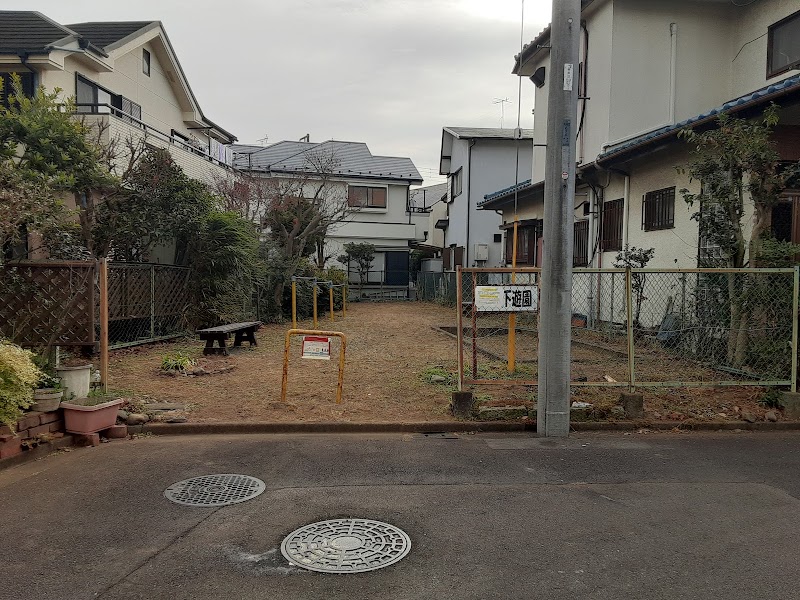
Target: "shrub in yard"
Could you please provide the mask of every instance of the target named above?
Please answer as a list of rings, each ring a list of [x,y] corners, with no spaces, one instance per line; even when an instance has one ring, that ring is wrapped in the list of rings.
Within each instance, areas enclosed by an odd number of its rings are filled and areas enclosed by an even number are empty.
[[[185,371],[195,365],[195,361],[183,352],[178,351],[176,352],[167,354],[162,358],[161,369],[165,371]]]
[[[33,353],[7,341],[0,341],[0,423],[12,426],[22,414],[22,409],[29,407],[33,399],[33,388],[43,375],[33,362]]]

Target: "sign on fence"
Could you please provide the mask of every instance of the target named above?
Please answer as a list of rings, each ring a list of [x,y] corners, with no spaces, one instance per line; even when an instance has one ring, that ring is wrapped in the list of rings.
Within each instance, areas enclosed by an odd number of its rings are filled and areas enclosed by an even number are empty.
[[[330,337],[308,336],[304,336],[302,344],[302,358],[324,360],[330,360]]]
[[[480,312],[513,312],[534,311],[538,310],[538,289],[536,285],[518,284],[506,284],[499,286],[475,286],[475,309]]]

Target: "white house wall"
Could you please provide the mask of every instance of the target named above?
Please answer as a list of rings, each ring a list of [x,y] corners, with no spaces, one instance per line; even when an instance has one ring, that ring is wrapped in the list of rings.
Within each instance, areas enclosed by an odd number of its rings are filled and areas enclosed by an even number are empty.
[[[477,139],[472,148],[470,169],[469,146],[472,140],[458,140],[454,141],[452,169],[462,168],[462,192],[449,206],[449,222],[445,242],[446,247],[452,244],[465,247],[465,265],[470,266],[500,266],[503,260],[503,242],[494,242],[494,235],[500,233],[501,216],[490,210],[479,210],[478,206],[484,199],[485,195],[530,178],[530,167],[532,159],[532,140],[519,140],[519,155],[514,140],[495,140]],[[489,248],[489,259],[480,265],[475,262],[475,244],[487,244]],[[469,209],[469,239],[467,239],[467,217]]]
[[[771,78],[766,78],[768,36],[764,35],[772,24],[800,10],[800,3],[796,0],[762,0],[738,9],[740,16],[733,27],[730,43],[730,60],[736,59],[732,64],[732,97],[744,95],[771,83],[778,82],[787,77],[798,74],[796,69]]]

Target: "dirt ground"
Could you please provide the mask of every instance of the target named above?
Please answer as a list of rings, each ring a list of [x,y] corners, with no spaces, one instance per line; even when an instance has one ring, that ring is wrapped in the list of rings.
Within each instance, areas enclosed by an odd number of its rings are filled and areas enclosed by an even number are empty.
[[[457,380],[457,340],[436,329],[441,326],[455,326],[455,310],[428,303],[400,302],[396,303],[354,303],[349,306],[346,319],[337,315],[335,323],[321,317],[319,327],[344,332],[348,338],[343,399],[340,405],[335,400],[339,345],[334,338],[331,361],[301,359],[301,338],[293,338],[290,355],[288,395],[285,403],[280,400],[284,338],[288,325],[265,325],[257,334],[258,348],[238,350],[227,357],[203,357],[201,341],[191,338],[112,352],[110,364],[110,386],[118,395],[154,402],[179,402],[188,408],[183,415],[193,422],[331,422],[414,422],[451,420],[447,407]],[[746,411],[761,421],[768,409],[757,403],[764,391],[758,387],[702,389],[696,388],[644,390],[646,417],[655,420],[739,420]],[[576,342],[573,346],[573,379],[602,380],[604,373],[622,382],[627,372],[624,356]],[[479,404],[486,406],[535,405],[536,387],[520,385],[495,385],[472,387]],[[188,355],[209,374],[198,376],[168,376],[159,371],[163,356],[180,351]],[[604,407],[594,416],[605,417],[619,395],[620,388],[573,388],[573,399]],[[536,377],[535,334],[523,331],[517,336],[520,349],[517,377],[526,381]],[[506,363],[479,352],[478,363],[480,378],[505,378]],[[501,358],[505,350],[505,334],[478,339],[478,346]],[[674,361],[664,360],[661,354],[643,373],[657,381],[659,369],[675,370]],[[714,376],[695,366],[691,376],[702,379]],[[465,367],[470,370],[470,343],[465,347]],[[311,329],[310,321],[298,324]],[[640,368],[646,367],[649,361],[641,361]]]

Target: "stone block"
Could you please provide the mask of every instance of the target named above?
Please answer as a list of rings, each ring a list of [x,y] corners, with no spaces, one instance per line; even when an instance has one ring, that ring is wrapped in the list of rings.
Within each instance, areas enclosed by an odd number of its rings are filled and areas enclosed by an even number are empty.
[[[483,421],[514,420],[529,416],[526,406],[507,406],[505,407],[483,407],[478,410],[477,419]]]
[[[48,424],[50,433],[51,432],[63,432],[64,430],[64,422],[60,420],[56,421]]]
[[[23,430],[30,429],[39,425],[40,423],[40,416],[45,413],[36,412],[31,412],[26,414],[23,418],[18,421],[17,426],[17,430]]]
[[[22,439],[17,437],[0,444],[0,459],[10,458],[10,457],[18,455],[22,452]]]
[[[32,437],[36,437],[43,434],[47,434],[50,432],[50,428],[49,424],[45,424],[32,428],[28,430],[28,434]]]
[[[800,392],[783,392],[781,400],[784,408],[784,414],[787,419],[800,419]]]
[[[91,434],[73,434],[73,443],[78,446],[92,446],[92,447],[100,445],[100,437],[99,433],[93,433]]]
[[[11,434],[11,430],[9,426],[7,425],[4,425],[0,426],[0,435],[9,435]]]
[[[110,428],[102,431],[101,435],[109,439],[119,439],[126,438],[128,434],[128,429],[126,425],[115,425]]]
[[[60,420],[62,416],[60,410],[56,411],[44,413],[40,416],[40,424],[43,425],[51,423]]]
[[[453,415],[460,418],[468,418],[471,416],[474,404],[474,399],[472,393],[468,391],[457,391],[452,393],[452,396],[450,408]]]
[[[643,418],[644,414],[643,403],[643,394],[639,393],[635,393],[623,392],[620,396],[620,402],[625,412],[625,414],[628,418],[635,419]]]

